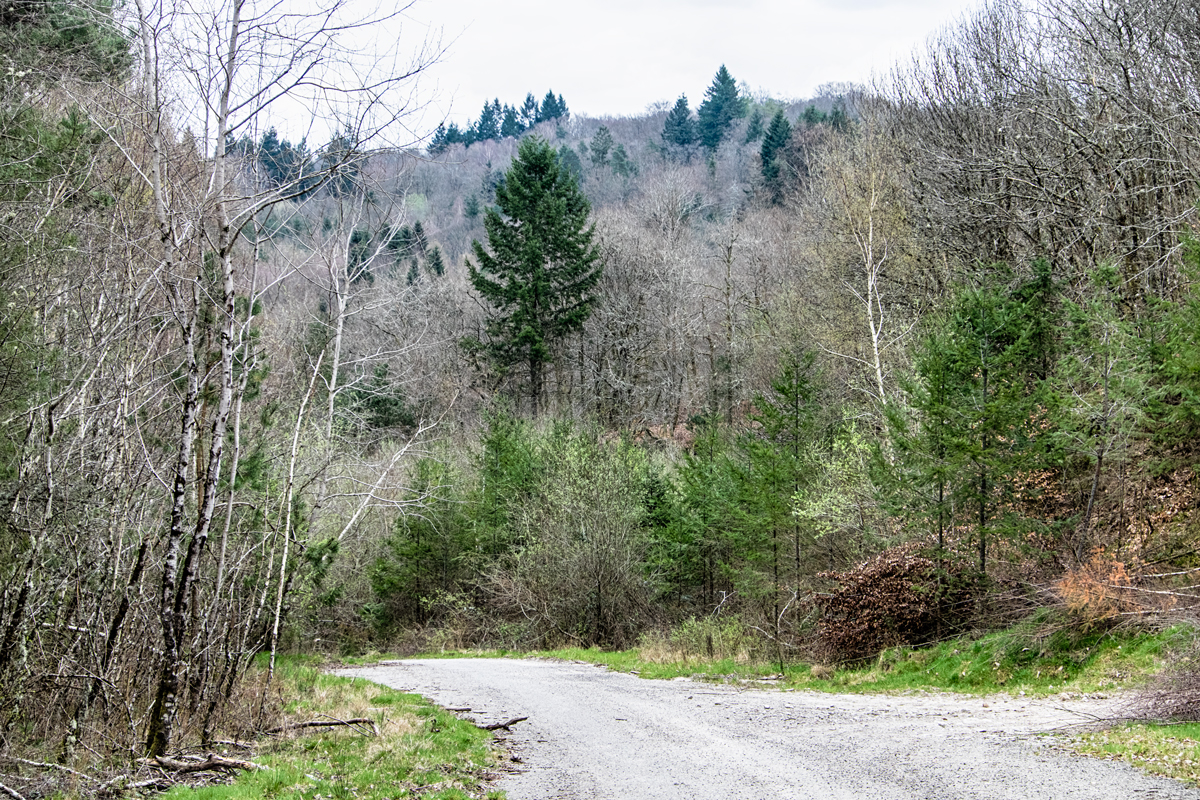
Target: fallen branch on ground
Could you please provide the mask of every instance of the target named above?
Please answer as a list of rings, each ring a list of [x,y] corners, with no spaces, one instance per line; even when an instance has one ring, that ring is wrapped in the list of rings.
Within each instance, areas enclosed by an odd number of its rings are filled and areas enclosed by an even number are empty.
[[[505,730],[509,730],[511,725],[528,719],[527,716],[514,718],[502,723],[496,723],[489,725],[476,725],[476,727],[482,730],[493,731],[502,729]]]
[[[292,730],[311,728],[332,727],[343,726],[356,727],[360,725],[369,725],[374,735],[379,736],[379,729],[374,720],[367,718],[355,718],[346,720],[315,720],[278,726],[264,732],[269,735],[277,734]]]
[[[231,772],[235,770],[243,770],[250,771],[266,769],[264,766],[248,761],[227,758],[210,753],[204,761],[190,762],[180,761],[162,756],[149,760],[148,762],[172,771],[177,774],[184,774],[205,771],[220,771]]]
[[[10,761],[38,768],[62,771],[90,781],[96,781],[96,779],[83,773],[62,765],[29,760],[6,754],[3,758]]]
[[[6,786],[2,783],[0,783],[0,794],[5,795],[13,800],[26,800],[23,796],[14,790]]]

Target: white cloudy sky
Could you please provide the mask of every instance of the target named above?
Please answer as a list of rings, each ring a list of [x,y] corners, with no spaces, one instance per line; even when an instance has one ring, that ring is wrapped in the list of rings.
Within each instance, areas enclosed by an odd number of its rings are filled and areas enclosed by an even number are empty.
[[[695,108],[717,69],[723,62],[738,81],[780,98],[807,98],[822,82],[863,81],[907,55],[931,33],[956,20],[978,3],[970,0],[640,0],[419,0],[410,10],[406,36],[417,34],[423,24],[442,31],[448,55],[426,76],[436,84],[431,112],[462,123],[477,116],[484,101],[496,97],[506,103],[519,104],[529,90],[540,100],[548,88],[563,95],[572,112],[593,117],[639,114],[656,101],[672,102],[683,92]]]

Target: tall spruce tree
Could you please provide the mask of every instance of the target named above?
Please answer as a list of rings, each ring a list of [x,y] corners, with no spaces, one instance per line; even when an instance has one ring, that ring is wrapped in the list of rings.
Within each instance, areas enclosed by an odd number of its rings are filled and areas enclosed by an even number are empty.
[[[782,110],[778,110],[772,119],[763,140],[760,152],[761,158],[761,171],[770,201],[777,205],[783,201],[783,190],[782,179],[784,171],[782,155],[791,133],[791,126]]]
[[[571,174],[564,169],[554,148],[545,140],[534,135],[521,142],[515,160],[496,190],[497,209],[488,209],[485,219],[489,248],[474,240],[475,263],[467,262],[472,285],[495,311],[486,324],[487,343],[467,342],[467,346],[481,349],[502,372],[522,363],[527,369],[531,412],[536,419],[540,411],[544,367],[552,360],[554,342],[581,328],[597,300],[595,290],[601,275],[598,249],[593,243],[594,227],[586,223],[591,207]]]
[[[499,100],[495,98],[494,102],[485,102],[478,120],[473,127],[474,141],[482,141],[500,138],[501,125],[503,113]]]
[[[698,110],[698,129],[701,143],[710,150],[719,146],[731,127],[734,120],[744,117],[747,113],[746,104],[740,95],[735,81],[723,64],[707,90],[705,99]]]
[[[568,117],[569,113],[567,106],[561,94],[555,96],[551,89],[549,90],[541,102],[540,109],[537,116],[537,122],[541,122]]]
[[[692,151],[699,139],[695,121],[692,117],[686,95],[681,95],[665,119],[662,134],[663,143],[669,155],[683,155],[688,161]]]

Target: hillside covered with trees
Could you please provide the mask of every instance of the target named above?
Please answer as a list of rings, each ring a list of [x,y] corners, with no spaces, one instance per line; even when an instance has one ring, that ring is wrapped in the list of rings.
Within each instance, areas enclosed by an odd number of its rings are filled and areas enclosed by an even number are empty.
[[[222,726],[250,726],[242,679],[254,654],[311,648],[349,653],[378,648],[624,646],[695,623],[736,626],[757,658],[853,663],[890,646],[1005,625],[1047,606],[1073,626],[1161,619],[1190,609],[1197,548],[1196,440],[1200,433],[1200,247],[1194,235],[1200,153],[1200,23],[1194,8],[1139,0],[992,0],[872,86],[828,86],[804,101],[757,96],[719,65],[703,98],[669,98],[636,118],[593,118],[567,107],[571,87],[514,105],[494,99],[464,128],[446,123],[420,142],[392,135],[410,107],[409,81],[437,59],[437,45],[417,42],[369,92],[333,92],[328,142],[290,141],[280,99],[302,95],[324,64],[354,55],[327,18],[213,13],[208,42],[172,33],[172,12],[25,1],[0,12],[8,62],[0,97],[0,752],[48,747],[67,766],[117,754],[162,755],[181,740],[209,743]],[[186,62],[187,89],[160,68]],[[279,60],[280,41],[308,43]]]

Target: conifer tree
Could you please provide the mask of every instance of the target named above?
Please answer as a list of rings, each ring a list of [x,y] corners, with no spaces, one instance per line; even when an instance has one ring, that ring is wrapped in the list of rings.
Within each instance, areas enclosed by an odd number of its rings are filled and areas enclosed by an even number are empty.
[[[519,119],[517,110],[506,103],[503,108],[502,120],[500,128],[501,137],[505,138],[518,136],[525,130]]]
[[[500,130],[502,111],[498,98],[493,102],[485,102],[479,118],[473,127],[474,141],[483,141],[500,138]]]
[[[593,243],[594,228],[586,223],[591,207],[572,176],[563,167],[554,148],[545,140],[534,135],[521,142],[517,156],[496,191],[497,209],[489,209],[484,217],[489,247],[473,241],[474,263],[467,261],[472,286],[495,311],[486,324],[488,342],[465,341],[467,347],[484,351],[502,372],[520,364],[527,368],[529,397],[533,416],[539,415],[544,367],[551,361],[554,342],[581,328],[597,300],[595,290],[601,275],[598,249]]]
[[[705,99],[698,110],[698,130],[701,143],[710,150],[715,149],[727,134],[734,120],[744,117],[746,113],[746,105],[738,90],[736,83],[724,65],[722,65],[707,90]]]
[[[791,127],[783,111],[779,109],[773,117],[764,137],[760,152],[761,158],[761,172],[772,204],[781,204],[783,197],[782,177],[783,173],[782,152],[791,134]]]
[[[744,144],[750,144],[763,138],[765,132],[763,124],[763,116],[761,110],[756,108],[748,124],[744,140]]]
[[[536,99],[532,93],[527,93],[526,97],[519,111],[519,118],[523,129],[530,129],[540,121],[540,107]]]
[[[569,173],[577,182],[583,179],[583,164],[581,158],[573,148],[568,145],[564,144],[558,149],[558,156],[562,169]]]
[[[669,154],[683,154],[686,160],[690,160],[691,150],[698,141],[698,134],[695,122],[692,118],[686,95],[681,95],[672,109],[666,117],[662,134],[662,140]]]
[[[800,496],[814,476],[812,460],[817,420],[815,402],[814,357],[812,353],[790,348],[783,356],[781,369],[770,385],[770,391],[755,397],[750,419],[756,424],[741,437],[740,446],[743,456],[736,468],[736,476],[739,487],[739,526],[748,529],[746,539],[759,545],[758,559],[770,573],[774,608],[771,617],[778,643],[782,588],[789,572],[797,579],[814,543],[812,533],[800,516],[793,513],[794,498]]]
[[[425,258],[428,246],[428,237],[421,222],[419,220],[413,223],[411,231],[411,245],[413,250],[418,257]]]
[[[537,118],[537,122],[543,122],[567,117],[569,114],[566,104],[561,94],[556,97],[551,89],[542,100]]]
[[[466,197],[464,201],[463,212],[468,219],[473,219],[480,213],[481,208],[478,196],[473,194]]]
[[[638,172],[637,166],[629,156],[623,144],[617,144],[613,151],[612,158],[612,169],[615,174],[622,177],[636,176]]]
[[[426,264],[428,271],[437,276],[442,276],[445,271],[445,261],[439,247],[436,245],[429,251]]]
[[[896,465],[907,490],[920,499],[906,506],[928,508],[927,517],[943,545],[945,532],[954,524],[973,525],[980,574],[986,575],[989,550],[999,538],[1018,540],[1041,522],[1022,516],[1022,507],[1036,488],[1019,476],[1059,467],[1054,436],[1046,432],[1046,409],[1053,404],[1046,379],[1053,367],[1054,315],[1051,308],[1057,292],[1045,261],[1034,264],[1034,277],[1009,290],[1006,269],[999,264],[982,287],[962,291],[944,318],[934,323],[922,342],[915,359],[916,375],[906,388],[911,419],[902,420],[892,411]],[[961,508],[962,517],[952,522],[950,512]]]
[[[590,147],[592,164],[597,167],[607,166],[609,154],[614,144],[610,130],[605,126],[601,126],[592,138]]]
[[[445,152],[451,145],[466,143],[465,136],[456,123],[445,124],[440,122],[427,147],[430,154],[435,156]]]

